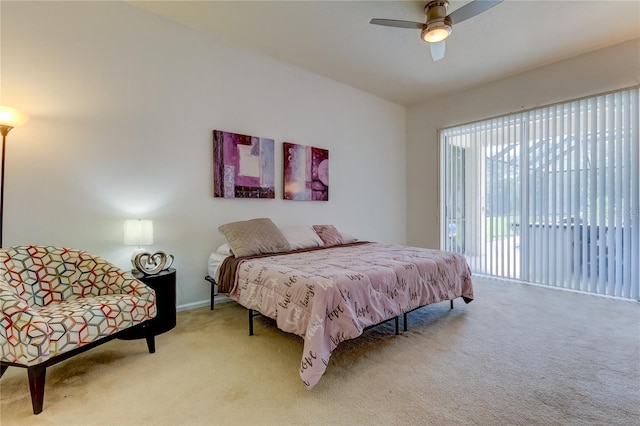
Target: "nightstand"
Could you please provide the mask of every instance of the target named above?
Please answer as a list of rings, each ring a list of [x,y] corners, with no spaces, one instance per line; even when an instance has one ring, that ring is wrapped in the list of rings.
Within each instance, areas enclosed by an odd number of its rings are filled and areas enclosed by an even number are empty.
[[[154,275],[146,275],[139,273],[134,273],[133,276],[152,288],[156,294],[156,304],[157,312],[156,317],[148,322],[143,329],[138,330],[134,330],[130,333],[125,333],[121,338],[126,340],[144,338],[147,330],[151,328],[153,334],[156,335],[166,332],[172,329],[176,326],[176,270],[172,268],[160,272]]]

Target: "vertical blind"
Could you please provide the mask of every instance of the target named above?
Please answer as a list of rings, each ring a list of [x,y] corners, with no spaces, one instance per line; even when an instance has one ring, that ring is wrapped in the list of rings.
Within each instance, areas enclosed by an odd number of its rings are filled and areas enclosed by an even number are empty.
[[[440,132],[441,150],[441,247],[465,254],[474,272],[483,274],[599,294],[639,300],[640,280],[640,172],[638,88],[632,88],[445,129]]]

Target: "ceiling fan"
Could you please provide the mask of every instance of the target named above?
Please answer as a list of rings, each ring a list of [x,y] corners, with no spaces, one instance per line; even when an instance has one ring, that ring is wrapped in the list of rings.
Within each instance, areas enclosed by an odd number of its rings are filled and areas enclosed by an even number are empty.
[[[479,14],[502,2],[504,0],[474,0],[447,15],[447,11],[449,4],[447,0],[434,0],[425,5],[424,12],[427,16],[426,23],[388,19],[371,19],[370,24],[402,28],[417,29],[421,29],[421,38],[430,44],[431,57],[434,61],[438,61],[444,57],[445,49],[445,39],[452,33],[452,26]]]

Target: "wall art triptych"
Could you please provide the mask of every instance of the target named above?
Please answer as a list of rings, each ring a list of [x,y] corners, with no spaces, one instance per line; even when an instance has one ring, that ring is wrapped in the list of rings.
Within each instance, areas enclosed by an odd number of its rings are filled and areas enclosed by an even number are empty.
[[[222,131],[213,130],[213,175],[214,197],[229,198],[275,198],[274,140]],[[328,150],[285,142],[283,146],[283,198],[287,200],[308,201],[328,201],[329,191],[329,155]]]

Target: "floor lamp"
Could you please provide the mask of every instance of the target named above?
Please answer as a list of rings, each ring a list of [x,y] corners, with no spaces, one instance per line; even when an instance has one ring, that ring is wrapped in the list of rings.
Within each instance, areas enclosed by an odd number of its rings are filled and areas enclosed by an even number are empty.
[[[0,247],[3,247],[3,221],[4,199],[4,187],[5,165],[5,156],[6,136],[12,128],[25,124],[28,119],[28,114],[17,109],[5,106],[0,106],[0,132],[2,135],[2,149],[1,172],[0,195]]]

